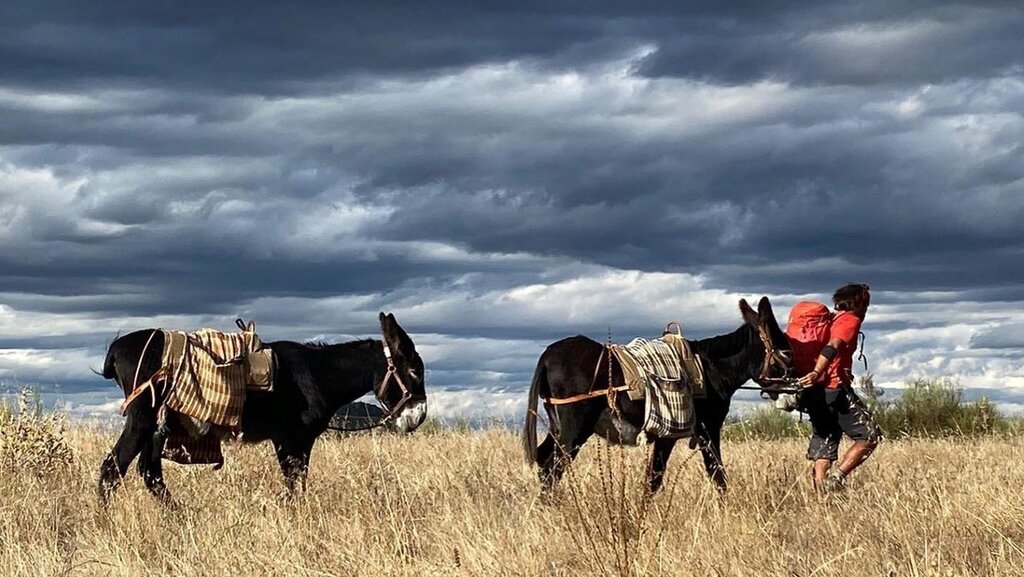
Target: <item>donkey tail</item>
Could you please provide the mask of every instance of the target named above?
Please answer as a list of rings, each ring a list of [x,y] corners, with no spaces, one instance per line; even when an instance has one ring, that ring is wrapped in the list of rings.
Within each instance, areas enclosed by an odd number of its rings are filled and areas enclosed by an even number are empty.
[[[546,383],[546,374],[543,356],[539,361],[532,380],[528,395],[527,413],[522,435],[522,441],[525,459],[528,464],[534,464],[537,459],[537,412],[540,387]]]
[[[115,364],[116,360],[115,349],[118,341],[117,337],[112,341],[108,347],[108,349],[104,361],[102,372],[98,374],[107,380],[116,378],[116,371]]]

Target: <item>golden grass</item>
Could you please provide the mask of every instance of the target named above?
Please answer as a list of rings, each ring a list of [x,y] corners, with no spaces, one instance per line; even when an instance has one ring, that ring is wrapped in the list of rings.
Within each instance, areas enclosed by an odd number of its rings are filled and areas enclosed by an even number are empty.
[[[855,475],[845,498],[821,500],[809,492],[803,442],[727,442],[724,448],[732,489],[719,496],[703,478],[699,458],[681,446],[671,461],[666,489],[648,504],[639,498],[646,450],[610,448],[592,440],[563,484],[560,504],[550,507],[539,503],[535,472],[521,462],[518,439],[505,432],[322,439],[315,446],[307,496],[289,503],[279,497],[283,485],[269,445],[229,447],[223,471],[166,465],[167,484],[183,506],[178,512],[164,509],[147,493],[134,469],[108,508],[101,507],[95,497],[95,472],[114,435],[81,428],[67,432],[75,456],[68,472],[39,476],[28,470],[0,471],[0,572],[4,575],[174,575],[204,577],[258,575],[750,575],[783,576],[922,575],[1024,575],[1024,450],[1019,440],[907,441],[888,443]]]

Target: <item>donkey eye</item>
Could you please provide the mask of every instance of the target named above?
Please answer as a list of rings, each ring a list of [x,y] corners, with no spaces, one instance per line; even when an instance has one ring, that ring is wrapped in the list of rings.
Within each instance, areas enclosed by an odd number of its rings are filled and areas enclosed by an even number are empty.
[[[409,369],[408,372],[409,376],[413,379],[418,379],[418,372],[414,369]]]

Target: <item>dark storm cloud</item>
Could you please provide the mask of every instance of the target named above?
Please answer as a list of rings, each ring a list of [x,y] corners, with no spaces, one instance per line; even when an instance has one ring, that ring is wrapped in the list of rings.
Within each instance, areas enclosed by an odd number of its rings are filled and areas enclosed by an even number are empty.
[[[567,68],[590,64],[632,45],[654,45],[658,50],[640,67],[643,73],[742,83],[769,77],[798,82],[855,84],[941,82],[954,78],[1002,73],[1020,64],[1021,6],[1015,2],[941,3],[910,1],[783,3],[696,2],[673,5],[657,2],[535,2],[499,3],[451,0],[433,3],[347,2],[248,2],[243,6],[204,2],[107,2],[84,4],[73,2],[7,2],[0,10],[0,79],[13,83],[142,82],[217,92],[294,93],[310,83],[345,81],[361,74],[421,74],[486,62],[527,59]]]
[[[659,21],[659,49],[640,68],[641,73],[654,76],[680,76],[735,83],[745,83],[767,78],[803,84],[841,84],[856,85],[940,83],[963,77],[982,77],[1019,72],[1024,47],[1019,32],[1024,24],[1024,13],[1019,4],[998,2],[972,5],[964,3],[870,2],[851,4],[817,3],[760,15],[747,14],[734,18],[677,18]]]
[[[1020,185],[1024,170],[1019,139],[1024,137],[1024,125],[1014,107],[1015,93],[1001,110],[986,113],[1003,117],[1000,127],[970,135],[969,106],[909,121],[852,111],[845,117],[815,115],[803,107],[798,114],[771,114],[758,123],[741,123],[695,138],[671,136],[633,146],[619,134],[590,130],[577,136],[577,145],[550,157],[544,156],[544,134],[528,139],[538,151],[484,156],[472,151],[461,157],[469,166],[453,172],[464,180],[449,183],[450,190],[418,190],[407,199],[415,209],[397,213],[390,224],[397,235],[456,240],[487,251],[515,246],[538,252],[554,251],[615,266],[690,271],[724,263],[732,265],[723,278],[758,288],[778,288],[785,278],[790,290],[820,282],[822,272],[847,278],[859,273],[897,289],[963,289],[1001,284],[1007,287],[1020,285],[1020,254],[1024,247],[1018,224],[1024,213]],[[844,258],[847,266],[799,270],[766,264],[805,263],[824,255]],[[838,104],[863,107],[875,96],[868,94]],[[396,165],[380,172],[395,180],[404,173]],[[963,146],[980,146],[977,156],[964,156]],[[398,188],[415,183],[411,180],[381,183]],[[964,128],[935,128],[962,121]],[[531,131],[529,123],[516,124],[522,132]],[[524,162],[530,169],[516,171],[516,162]],[[815,102],[800,102],[796,105],[814,109]]]
[[[231,287],[240,283],[274,293],[288,287],[313,294],[391,286],[423,274],[458,274],[466,269],[433,264],[432,271],[398,260],[391,267],[363,267],[358,258],[282,255],[274,249],[283,219],[339,201],[335,188],[352,188],[356,198],[341,201],[396,208],[386,221],[358,232],[397,241],[433,240],[486,252],[523,251],[643,270],[713,271],[715,282],[761,290],[810,288],[820,282],[821,270],[761,265],[808,262],[822,255],[842,259],[827,272],[844,280],[859,273],[891,287],[967,289],[983,284],[1020,284],[1004,260],[1019,261],[1022,168],[1020,143],[1024,128],[1019,112],[1024,95],[1019,79],[981,79],[928,88],[806,88],[787,91],[753,86],[748,94],[720,91],[695,96],[692,83],[639,81],[625,88],[599,74],[565,98],[543,72],[526,67],[498,70],[496,79],[466,71],[441,88],[418,76],[394,85],[364,82],[335,95],[279,100],[146,89],[84,91],[79,102],[39,104],[26,97],[1,103],[0,139],[17,147],[7,157],[19,167],[46,167],[62,178],[84,177],[74,195],[89,199],[62,220],[44,205],[31,225],[33,239],[75,243],[70,247],[45,246],[45,266],[34,250],[13,254],[11,290],[90,290],[89,281],[64,289],[42,274],[41,265],[88,277],[87,268],[146,284],[157,303],[205,302],[211,307],[250,295]],[[217,233],[217,206],[271,197],[283,202],[260,205],[249,215],[248,237]],[[738,114],[707,120],[680,107],[739,97]],[[67,222],[84,217],[104,223],[141,227],[97,238],[95,228],[73,231]],[[174,202],[198,202],[199,215],[176,216]],[[651,121],[667,123],[668,130],[648,131]],[[205,293],[188,290],[204,277]],[[352,269],[340,282],[332,270]]]
[[[252,2],[239,9],[208,2],[7,2],[0,9],[0,295],[0,375],[41,373],[79,385],[79,365],[94,364],[111,335],[147,322],[223,325],[236,315],[253,315],[272,339],[322,337],[335,340],[375,334],[375,311],[394,308],[414,332],[432,334],[436,385],[525,383],[542,343],[579,331],[594,336],[652,334],[670,307],[700,337],[734,327],[736,294],[815,295],[847,281],[869,281],[885,311],[871,330],[911,334],[890,347],[892,381],[941,356],[930,339],[978,351],[995,366],[987,384],[1018,370],[1002,352],[1019,347],[1019,319],[1012,314],[1024,297],[1024,188],[1024,47],[1021,3],[875,1],[859,3],[660,3],[580,2],[308,3]],[[960,359],[957,366],[981,375],[986,359]],[[620,269],[679,274],[619,276]]]
[[[3,68],[3,78],[13,82],[40,83],[85,82],[104,80],[163,82],[211,91],[252,91],[277,94],[294,92],[308,82],[345,80],[347,75],[363,73],[421,73],[485,61],[503,61],[511,58],[551,56],[576,43],[599,38],[601,21],[586,24],[588,17],[550,17],[543,11],[497,8],[474,2],[422,3],[250,2],[243,7],[202,2],[164,3],[105,2],[88,6],[70,2],[6,4],[0,18],[5,23],[0,58],[11,63]]]

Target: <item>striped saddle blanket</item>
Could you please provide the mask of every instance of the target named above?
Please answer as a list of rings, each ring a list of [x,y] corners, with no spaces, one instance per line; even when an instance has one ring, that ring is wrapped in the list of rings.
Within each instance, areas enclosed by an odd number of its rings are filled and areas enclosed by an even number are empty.
[[[625,345],[611,345],[610,349],[620,364],[628,388],[627,393],[632,400],[645,399],[645,415],[642,430],[645,434],[661,438],[677,438],[691,435],[695,424],[694,397],[705,395],[703,372],[699,357],[693,355],[686,340],[679,334],[667,333],[662,339],[652,340],[638,338]]]
[[[250,322],[237,333],[227,333],[212,329],[203,329],[190,333],[179,331],[163,331],[165,339],[161,368],[152,381],[162,380],[161,388],[168,393],[161,408],[160,423],[176,424],[165,442],[163,457],[184,464],[222,464],[223,458],[220,448],[220,440],[240,430],[242,412],[247,393],[252,390],[272,391],[274,363],[272,351],[264,346],[255,331],[254,323]]]
[[[254,384],[250,374],[249,358],[264,350],[251,322],[248,329],[237,333],[227,333],[212,329],[201,329],[192,333],[165,330],[165,344],[162,365],[167,371],[165,388],[170,391],[165,401],[166,407],[193,418],[197,421],[231,429],[240,429],[242,410],[248,388]]]
[[[679,357],[673,347],[662,340],[649,340],[639,337],[634,339],[625,345],[609,345],[611,350],[622,369],[625,383],[629,388],[630,397],[636,399],[643,396],[647,380],[652,378],[664,381],[677,381],[681,380],[680,362]]]

